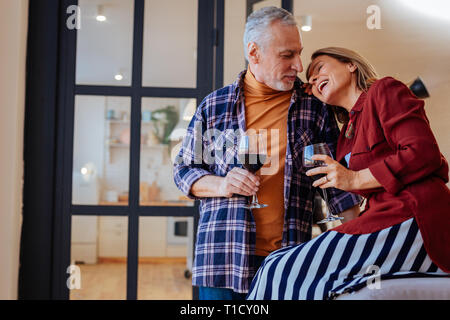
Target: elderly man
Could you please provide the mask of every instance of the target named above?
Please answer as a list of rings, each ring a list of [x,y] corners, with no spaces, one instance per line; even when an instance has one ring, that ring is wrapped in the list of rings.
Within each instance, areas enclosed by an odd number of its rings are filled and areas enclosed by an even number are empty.
[[[311,239],[313,202],[316,189],[312,185],[312,179],[306,176],[301,160],[302,148],[308,144],[326,142],[334,154],[339,131],[333,115],[329,113],[326,105],[305,93],[297,74],[303,70],[300,55],[303,49],[300,35],[294,17],[286,10],[274,7],[265,7],[248,16],[244,37],[244,46],[248,69],[240,74],[236,82],[208,95],[199,106],[190,124],[174,167],[174,178],[178,188],[191,198],[201,200],[199,222],[193,269],[193,285],[199,286],[200,299],[244,299],[257,269],[267,255],[275,250]],[[266,137],[268,161],[259,174],[254,174],[244,169],[238,159],[238,134],[251,130],[264,132]],[[355,217],[359,212],[359,200],[357,196],[334,189],[327,189],[330,209],[335,215],[340,213],[348,217]],[[260,203],[268,204],[266,208],[246,209],[248,198],[257,192]]]

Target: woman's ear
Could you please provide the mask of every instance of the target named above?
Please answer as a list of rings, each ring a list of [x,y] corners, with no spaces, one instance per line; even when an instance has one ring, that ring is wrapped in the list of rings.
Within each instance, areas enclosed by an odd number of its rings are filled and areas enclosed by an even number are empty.
[[[259,62],[259,49],[257,45],[253,42],[250,42],[248,45],[248,51],[247,49],[249,62],[250,62],[253,64],[258,64]]]
[[[350,72],[352,73],[356,71],[357,67],[357,66],[352,63],[348,63],[347,66]]]

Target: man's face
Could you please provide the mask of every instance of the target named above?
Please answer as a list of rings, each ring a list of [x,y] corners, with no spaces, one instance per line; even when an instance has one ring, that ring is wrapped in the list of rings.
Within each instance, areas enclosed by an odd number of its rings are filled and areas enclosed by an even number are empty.
[[[275,90],[282,91],[288,91],[292,89],[295,80],[298,73],[303,71],[303,66],[300,57],[303,48],[299,31],[296,26],[284,25],[276,20],[269,28],[268,32],[271,32],[271,38],[263,45],[263,49],[257,48],[259,52],[255,77],[260,81],[264,82],[268,86]]]

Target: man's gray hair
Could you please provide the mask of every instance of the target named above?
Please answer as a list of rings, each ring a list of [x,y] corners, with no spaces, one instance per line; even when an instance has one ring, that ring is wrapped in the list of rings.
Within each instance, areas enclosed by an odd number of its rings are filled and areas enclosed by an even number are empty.
[[[291,13],[284,9],[272,6],[262,8],[254,12],[248,17],[247,22],[245,26],[244,41],[244,51],[246,60],[248,61],[248,44],[252,42],[256,43],[262,50],[264,46],[271,37],[271,33],[266,30],[273,22],[278,20],[282,23],[286,25],[298,25],[294,17]]]

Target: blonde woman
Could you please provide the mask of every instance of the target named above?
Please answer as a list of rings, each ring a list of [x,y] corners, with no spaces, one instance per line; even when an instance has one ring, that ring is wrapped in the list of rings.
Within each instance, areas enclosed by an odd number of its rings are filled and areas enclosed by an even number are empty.
[[[364,196],[367,200],[366,208],[359,216],[303,244],[278,250],[267,257],[254,279],[248,299],[323,299],[334,298],[345,292],[355,291],[363,287],[377,274],[383,279],[403,277],[450,276],[450,192],[447,186],[449,166],[439,149],[424,111],[424,101],[416,98],[404,84],[391,77],[379,79],[373,67],[360,55],[348,49],[332,47],[318,50],[312,55],[312,62],[306,70],[311,92],[324,103],[332,105],[339,121],[344,124],[338,142],[336,161],[326,156],[317,155],[314,159],[324,161],[328,166],[308,170],[307,175],[326,174],[322,178],[314,182],[313,186],[323,188],[337,188]]]

